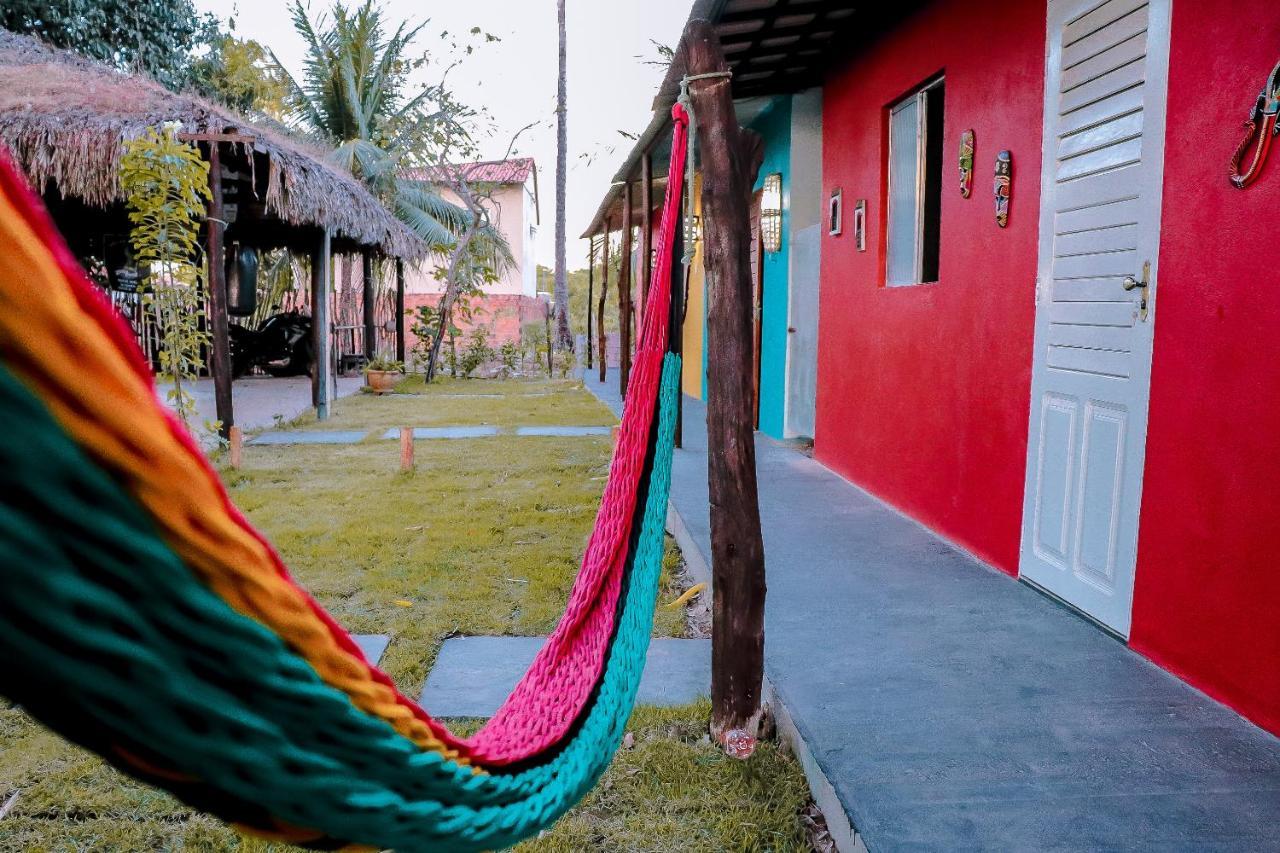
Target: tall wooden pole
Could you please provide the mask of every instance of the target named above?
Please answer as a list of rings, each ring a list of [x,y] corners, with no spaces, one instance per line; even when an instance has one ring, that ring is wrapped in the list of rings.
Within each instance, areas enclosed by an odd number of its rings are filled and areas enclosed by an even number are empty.
[[[597,322],[596,326],[599,350],[598,368],[599,372],[599,382],[606,382],[607,360],[607,335],[605,329],[605,313],[609,275],[610,223],[606,217],[604,224],[602,255],[602,268],[601,285],[597,311]]]
[[[313,352],[312,376],[313,402],[319,421],[328,418],[331,396],[330,373],[330,287],[331,241],[329,229],[322,229],[312,255],[311,266],[312,280],[311,285]]]
[[[372,360],[377,354],[376,303],[376,296],[372,250],[366,249],[362,253],[362,307],[364,334],[363,356],[368,360]]]
[[[652,253],[653,247],[652,232],[653,183],[651,154],[646,150],[641,159],[641,203],[642,207],[641,220],[642,235],[641,240],[641,283],[640,313],[639,321],[643,323],[643,310],[646,305],[652,277]]]
[[[628,179],[623,188],[622,234],[621,239],[618,291],[620,350],[620,394],[625,397],[628,385],[631,362],[632,254],[633,238],[633,220],[632,209],[633,201],[632,182]]]
[[[703,245],[708,291],[708,460],[713,583],[712,693],[712,734],[722,742],[739,739],[738,731],[755,738],[759,728],[763,669],[765,577],[754,451],[751,372],[752,354],[751,278],[749,270],[749,217],[751,189],[763,158],[760,137],[737,126],[730,79],[720,76],[690,81],[691,102],[700,128],[702,175]],[[694,20],[685,29],[684,42],[689,76],[725,73],[728,69],[715,31],[707,21]]]
[[[586,304],[586,369],[590,370],[593,366],[593,298],[595,263],[595,239],[592,235],[588,240],[589,247],[588,264],[588,290]]]
[[[683,353],[683,326],[685,309],[684,302],[685,267],[683,261],[685,240],[683,206],[677,210],[677,225],[673,241],[670,269],[665,273],[670,276],[671,286],[671,296],[669,328],[670,332],[669,351],[682,357]],[[676,416],[674,436],[674,446],[682,449],[683,393],[682,387],[683,369],[677,379],[678,384],[676,406]]]
[[[403,364],[406,360],[405,309],[405,282],[404,263],[402,259],[397,259],[395,263],[396,286],[395,299],[395,360]]]
[[[210,329],[212,339],[210,372],[214,382],[216,417],[220,424],[219,433],[224,438],[229,438],[234,421],[226,280],[226,258],[223,244],[224,216],[222,197],[222,179],[220,159],[220,142],[213,140],[209,142],[210,186],[210,199],[207,206],[207,256]]]

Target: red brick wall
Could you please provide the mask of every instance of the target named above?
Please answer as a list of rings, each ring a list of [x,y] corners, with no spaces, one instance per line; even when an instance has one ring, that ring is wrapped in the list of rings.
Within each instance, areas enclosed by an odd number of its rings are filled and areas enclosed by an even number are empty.
[[[493,294],[472,300],[472,317],[469,322],[455,316],[454,324],[461,329],[463,339],[477,326],[489,327],[489,345],[496,348],[508,342],[519,344],[522,325],[526,323],[543,321],[547,305],[542,299],[516,294]],[[410,293],[405,296],[406,313],[424,305],[435,306],[441,297],[437,294]],[[406,334],[406,348],[411,353],[418,340],[412,333],[413,320],[409,317],[404,318]]]

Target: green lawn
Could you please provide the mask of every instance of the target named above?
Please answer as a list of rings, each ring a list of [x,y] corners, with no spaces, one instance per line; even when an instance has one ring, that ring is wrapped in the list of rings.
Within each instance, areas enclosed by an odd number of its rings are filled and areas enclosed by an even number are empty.
[[[606,476],[611,445],[609,438],[501,438],[416,442],[417,472],[400,474],[398,442],[372,438],[351,446],[247,446],[242,470],[223,472],[236,502],[275,543],[299,580],[353,633],[389,633],[393,639],[381,665],[409,696],[416,696],[444,638],[457,634],[544,634],[555,625],[572,582]],[[630,723],[636,744],[621,752],[597,790],[553,829],[520,847],[521,851],[638,850],[655,851],[804,850],[798,814],[808,796],[797,764],[766,743],[746,765],[723,757],[704,737],[709,708],[701,703],[681,709],[639,708]],[[0,821],[0,850],[285,850],[246,838],[148,787],[135,783],[30,721],[20,710],[0,703],[0,805],[19,791],[11,812]],[[575,382],[470,380],[404,384],[416,394],[341,399],[323,428],[377,430],[399,425],[492,424],[612,424],[612,414]],[[658,607],[655,636],[677,636],[684,632],[683,614]],[[679,555],[669,542],[661,601],[676,597]]]

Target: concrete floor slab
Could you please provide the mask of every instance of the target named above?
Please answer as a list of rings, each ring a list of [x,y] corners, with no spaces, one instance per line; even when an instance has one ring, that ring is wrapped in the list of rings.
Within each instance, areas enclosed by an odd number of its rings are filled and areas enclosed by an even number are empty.
[[[351,637],[360,649],[366,660],[377,667],[382,656],[385,652],[389,644],[389,635],[381,634],[356,634]]]
[[[457,637],[446,640],[428,677],[419,702],[436,717],[490,717],[495,713],[532,662],[545,640],[541,637]],[[637,699],[638,704],[666,706],[686,704],[710,693],[710,640],[660,638],[652,640]]]
[[[310,376],[284,377],[249,376],[234,381],[232,386],[235,421],[245,432],[273,426],[277,421],[289,421],[312,408],[312,393]],[[202,378],[194,383],[193,390],[196,406],[195,424],[200,424],[217,419],[213,383],[212,379]],[[335,398],[341,398],[357,393],[363,385],[363,378],[358,376],[338,376],[334,388]],[[201,433],[199,439],[206,450],[216,445],[216,437]],[[167,393],[171,385],[158,380],[157,390],[161,400],[167,403]]]
[[[487,437],[499,435],[500,431],[497,427],[489,426],[447,426],[443,427],[413,428],[414,440],[447,439],[465,439]],[[388,430],[382,435],[382,439],[399,439],[399,428],[393,428]]]
[[[332,430],[292,430],[290,431],[268,431],[245,441],[246,445],[324,445],[355,444],[363,441],[367,434],[366,430],[354,431]]]
[[[611,435],[612,427],[606,426],[525,426],[517,428],[516,434],[520,436],[568,437],[605,436]]]
[[[867,850],[882,851],[1032,851],[1053,850],[1280,851],[1280,741],[1138,655],[1088,621],[1016,580],[987,567],[800,453],[758,437],[756,451],[768,579],[766,614],[766,679],[807,748],[815,791],[828,783]],[[674,454],[671,509],[685,531],[680,544],[710,565],[705,406],[684,398],[684,447]],[[615,371],[603,385],[588,375],[587,387],[620,412]]]

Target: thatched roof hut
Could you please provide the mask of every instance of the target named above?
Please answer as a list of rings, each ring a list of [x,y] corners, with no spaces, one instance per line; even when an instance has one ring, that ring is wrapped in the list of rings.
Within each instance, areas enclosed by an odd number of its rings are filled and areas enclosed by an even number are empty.
[[[370,248],[394,257],[413,258],[422,252],[419,240],[353,177],[324,161],[324,152],[197,97],[170,92],[148,78],[128,74],[33,39],[0,29],[0,145],[5,145],[47,201],[64,230],[88,232],[118,229],[124,201],[118,177],[124,142],[168,121],[181,123],[180,132],[214,134],[239,132],[253,141],[223,147],[223,184],[239,194],[235,221],[228,230],[227,239],[262,248],[309,248],[321,226],[331,230],[335,252]],[[74,247],[80,234],[67,233]],[[68,220],[82,227],[67,228]]]

